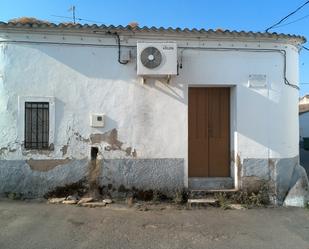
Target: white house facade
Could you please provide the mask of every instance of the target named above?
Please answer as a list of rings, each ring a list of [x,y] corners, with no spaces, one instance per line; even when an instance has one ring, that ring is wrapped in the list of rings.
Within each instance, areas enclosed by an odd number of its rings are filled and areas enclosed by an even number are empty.
[[[42,196],[57,187],[78,182],[88,177],[91,172],[90,162],[96,160],[99,166],[97,173],[98,184],[103,188],[113,190],[133,189],[156,190],[167,193],[183,189],[255,189],[267,184],[273,202],[279,204],[302,205],[308,184],[304,178],[304,170],[299,164],[298,83],[298,55],[300,45],[305,41],[304,37],[279,34],[242,32],[119,27],[106,26],[0,23],[0,193],[14,192],[33,197]],[[160,44],[169,49],[175,45],[176,61],[172,61],[171,68],[161,75],[156,72],[158,55],[152,51],[146,58],[151,74],[138,73],[142,55],[138,52],[137,46],[142,43],[149,43],[150,48]],[[161,50],[159,63],[168,63],[169,57]],[[300,179],[305,182],[304,188],[298,192],[294,189]],[[291,196],[291,190],[299,194]]]

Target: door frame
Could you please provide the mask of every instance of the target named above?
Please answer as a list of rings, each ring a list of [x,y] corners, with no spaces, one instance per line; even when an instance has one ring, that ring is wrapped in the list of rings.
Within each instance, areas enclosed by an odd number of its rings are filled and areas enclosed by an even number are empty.
[[[230,151],[230,176],[233,180],[234,184],[234,189],[239,189],[240,167],[238,160],[237,131],[237,85],[214,85],[192,84],[188,84],[186,90],[186,101],[187,105],[186,112],[187,117],[186,128],[186,145],[185,166],[184,173],[185,177],[184,182],[185,187],[188,188],[189,182],[189,136],[188,127],[189,117],[188,113],[189,97],[189,88],[197,87],[200,88],[204,87],[206,88],[217,87],[221,87],[230,88],[230,126],[229,124],[230,130],[230,140],[229,138],[230,144],[229,143]],[[212,179],[210,177],[206,179]]]

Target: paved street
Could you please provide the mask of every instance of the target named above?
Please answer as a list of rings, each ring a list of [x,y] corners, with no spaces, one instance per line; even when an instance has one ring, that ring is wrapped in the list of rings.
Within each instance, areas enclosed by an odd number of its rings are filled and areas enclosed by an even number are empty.
[[[276,208],[244,210],[222,210],[218,208],[214,208],[191,210],[179,210],[172,208],[161,210],[139,211],[133,208],[111,206],[104,208],[89,208],[20,201],[0,200],[0,248],[7,249],[35,249],[106,248],[142,248],[204,248],[249,249],[261,248],[296,249],[309,249],[309,210],[294,208]]]

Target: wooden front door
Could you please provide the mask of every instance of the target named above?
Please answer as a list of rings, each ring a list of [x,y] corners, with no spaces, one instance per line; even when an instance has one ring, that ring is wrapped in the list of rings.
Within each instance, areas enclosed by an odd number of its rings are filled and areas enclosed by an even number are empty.
[[[229,160],[230,156],[229,146],[230,130],[230,88],[209,88],[193,87],[189,89],[188,119],[189,151],[189,177],[230,177],[230,164]]]

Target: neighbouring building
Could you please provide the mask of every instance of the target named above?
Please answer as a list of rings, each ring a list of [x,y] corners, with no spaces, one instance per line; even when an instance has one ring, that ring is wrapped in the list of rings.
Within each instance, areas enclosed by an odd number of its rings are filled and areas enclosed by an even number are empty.
[[[303,206],[308,195],[308,181],[304,169],[299,165],[298,82],[298,60],[301,44],[305,42],[305,37],[285,34],[162,28],[100,26],[96,25],[0,22],[0,193],[19,193],[31,197],[42,196],[57,187],[79,182],[95,173],[99,187],[111,190],[126,190],[130,189],[153,190],[169,193],[183,189],[239,189],[256,190],[265,184],[269,187],[269,195],[274,203],[280,204]],[[94,160],[98,166],[94,171],[91,164]]]
[[[299,101],[299,121],[300,137],[300,141],[302,142],[304,137],[309,137],[309,95],[304,95]]]
[[[306,105],[307,103],[309,106],[309,95],[306,95],[302,97],[299,99],[299,105],[302,106]]]

